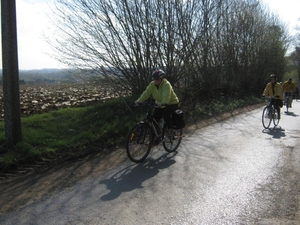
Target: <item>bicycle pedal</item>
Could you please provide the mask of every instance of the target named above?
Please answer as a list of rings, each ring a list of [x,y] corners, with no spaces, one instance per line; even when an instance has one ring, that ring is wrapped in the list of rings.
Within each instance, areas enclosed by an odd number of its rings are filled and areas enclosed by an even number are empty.
[[[148,148],[151,146],[150,143],[146,143],[145,146]]]

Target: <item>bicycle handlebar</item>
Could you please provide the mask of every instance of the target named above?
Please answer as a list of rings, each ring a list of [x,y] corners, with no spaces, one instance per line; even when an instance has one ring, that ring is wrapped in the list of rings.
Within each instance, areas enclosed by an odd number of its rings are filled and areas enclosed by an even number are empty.
[[[144,102],[142,103],[134,104],[135,107],[142,106],[146,106],[150,108],[158,108],[157,104],[156,103]],[[166,104],[164,104],[161,106],[166,106]]]
[[[279,97],[275,96],[274,97],[268,96],[262,96],[262,98],[273,99],[277,99],[281,100],[282,99],[278,96]]]
[[[284,95],[287,96],[292,96],[292,92],[285,92]]]

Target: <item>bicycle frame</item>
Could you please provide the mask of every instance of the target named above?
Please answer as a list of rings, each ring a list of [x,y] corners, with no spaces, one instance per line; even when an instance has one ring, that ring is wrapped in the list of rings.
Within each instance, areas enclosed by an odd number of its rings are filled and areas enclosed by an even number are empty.
[[[162,129],[164,124],[164,120],[162,125],[161,125],[154,119],[150,111],[152,108],[156,108],[158,106],[149,104],[147,105],[146,118],[145,118],[139,123],[145,123],[149,124],[152,129],[152,130],[155,135],[155,137],[160,137],[161,133],[162,135]]]

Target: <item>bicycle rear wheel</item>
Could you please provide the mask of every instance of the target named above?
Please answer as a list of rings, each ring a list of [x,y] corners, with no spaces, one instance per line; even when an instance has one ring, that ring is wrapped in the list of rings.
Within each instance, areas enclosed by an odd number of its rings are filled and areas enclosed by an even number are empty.
[[[163,128],[163,136],[164,134],[163,141],[162,140],[164,149],[168,152],[174,152],[179,146],[181,142],[182,138],[182,132],[183,134],[182,128],[174,130],[174,128],[172,134],[169,134],[169,130],[165,124]]]
[[[142,123],[134,126],[130,131],[128,135],[127,140],[126,148],[127,154],[130,160],[136,163],[140,163],[140,162],[144,161],[149,154],[152,146],[152,139],[153,141],[152,133],[150,127],[146,124]]]
[[[280,121],[279,116],[279,114],[277,110],[273,108],[272,107],[273,114],[272,112],[273,118],[274,127],[275,125],[276,127],[279,123],[279,119]]]
[[[269,106],[267,106],[263,109],[262,116],[262,124],[264,128],[268,129],[270,125],[272,120],[272,116],[270,110],[269,111]]]

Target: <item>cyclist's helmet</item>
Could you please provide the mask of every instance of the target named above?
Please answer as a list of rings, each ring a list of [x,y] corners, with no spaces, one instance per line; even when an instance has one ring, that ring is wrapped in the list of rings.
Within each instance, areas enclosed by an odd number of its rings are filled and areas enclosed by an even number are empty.
[[[163,78],[165,74],[165,72],[163,70],[159,69],[155,70],[152,74],[152,78],[153,80],[157,80],[159,78]]]
[[[274,74],[271,74],[270,76],[271,80],[272,78],[276,79],[278,77]]]

